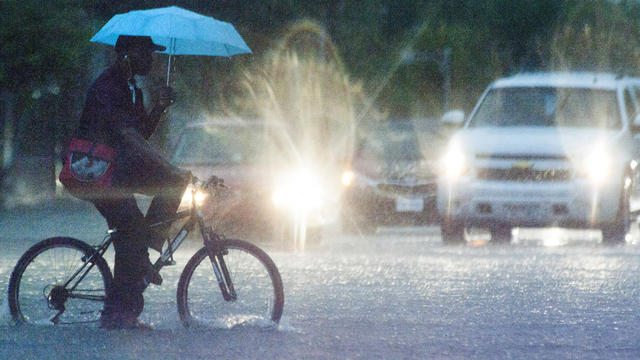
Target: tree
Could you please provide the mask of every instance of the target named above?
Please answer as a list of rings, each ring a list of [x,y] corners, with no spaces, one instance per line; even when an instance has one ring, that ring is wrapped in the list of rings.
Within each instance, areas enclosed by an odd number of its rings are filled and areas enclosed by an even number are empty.
[[[53,175],[53,157],[58,126],[58,122],[63,122],[74,118],[75,114],[69,113],[77,98],[78,88],[83,86],[86,63],[86,46],[91,35],[90,22],[81,6],[82,2],[72,0],[42,1],[29,0],[25,1],[6,0],[1,3],[0,18],[0,85],[2,96],[2,127],[3,139],[16,139],[17,145],[9,144],[8,148],[16,150],[23,155],[42,155],[51,157],[51,161],[46,166]],[[49,186],[53,186],[53,176],[50,176]]]
[[[618,3],[602,0],[590,0],[576,3],[571,9],[566,20],[558,24],[549,48],[549,67],[556,70],[586,70],[609,71],[630,74],[637,73],[640,68],[640,30],[638,22],[638,14],[640,7],[637,2],[622,2]]]

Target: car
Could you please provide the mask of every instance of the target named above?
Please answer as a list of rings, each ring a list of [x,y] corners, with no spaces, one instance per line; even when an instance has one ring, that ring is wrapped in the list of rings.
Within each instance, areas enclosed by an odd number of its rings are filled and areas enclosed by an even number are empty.
[[[626,240],[630,229],[631,215],[630,205],[637,174],[638,142],[634,137],[640,131],[640,79],[604,73],[560,72],[518,74],[495,81],[485,90],[468,118],[459,109],[443,115],[442,122],[463,125],[453,136],[442,159],[442,170],[438,180],[437,206],[441,219],[442,240],[447,243],[463,243],[470,228],[484,228],[489,230],[492,242],[511,242],[513,227],[560,227],[578,229],[600,229],[604,243],[620,243]]]
[[[341,221],[343,232],[369,234],[374,233],[379,226],[392,226],[425,225],[437,223],[438,217],[436,205],[437,170],[434,166],[444,142],[438,122],[428,119],[391,119],[376,125],[372,128],[364,131],[357,143],[355,153],[349,168],[342,174],[342,182],[345,188],[341,200]]]
[[[331,216],[326,216],[330,207],[331,192],[323,186],[322,176],[315,176],[313,164],[303,168],[281,161],[281,148],[273,143],[283,129],[259,119],[214,119],[190,123],[180,132],[171,155],[171,163],[189,170],[200,179],[206,179],[212,175],[222,178],[230,189],[218,193],[212,212],[212,223],[228,237],[241,237],[256,241],[276,241],[290,245],[295,242],[310,240],[319,241],[322,235],[322,227],[331,221]],[[183,201],[183,206],[194,200],[188,190]]]

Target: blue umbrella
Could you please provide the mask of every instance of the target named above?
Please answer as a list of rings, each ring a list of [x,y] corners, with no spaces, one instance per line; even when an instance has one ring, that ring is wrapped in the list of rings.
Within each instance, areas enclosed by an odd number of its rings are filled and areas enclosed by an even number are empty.
[[[91,41],[114,45],[120,35],[145,36],[150,36],[154,43],[165,46],[166,50],[161,53],[169,54],[169,60],[167,72],[167,86],[169,82],[172,55],[231,56],[244,53],[252,53],[250,49],[236,30],[232,24],[174,6],[162,8],[143,10],[137,10],[115,15],[92,37]]]

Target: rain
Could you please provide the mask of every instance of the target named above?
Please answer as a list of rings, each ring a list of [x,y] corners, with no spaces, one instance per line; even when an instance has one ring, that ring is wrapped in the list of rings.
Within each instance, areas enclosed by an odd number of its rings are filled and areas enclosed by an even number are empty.
[[[69,99],[84,98],[87,85],[111,62],[109,45],[89,43],[89,39],[113,15],[135,9],[88,2],[75,6],[59,30],[94,22],[86,34],[69,31],[66,55],[77,60],[59,68],[83,71],[73,82],[37,60],[52,51],[41,42],[24,50],[29,61],[8,63],[0,72],[1,159],[0,230],[0,358],[11,359],[469,359],[537,358],[634,359],[640,355],[640,277],[640,251],[637,118],[632,109],[640,109],[638,40],[627,34],[637,34],[640,6],[630,1],[596,1],[583,4],[535,0],[518,12],[510,2],[404,1],[398,3],[366,1],[357,6],[341,0],[315,6],[311,2],[231,5],[211,5],[201,0],[176,4],[232,23],[252,52],[212,57],[157,53],[152,73],[139,81],[148,103],[155,88],[169,82],[179,93],[178,101],[149,142],[173,164],[190,170],[197,177],[221,176],[227,186],[210,193],[184,193],[181,211],[197,203],[204,221],[229,239],[244,239],[264,250],[277,266],[284,288],[284,311],[277,323],[263,315],[215,313],[216,299],[207,299],[206,293],[219,290],[214,272],[194,275],[202,284],[188,291],[198,295],[190,310],[214,315],[205,326],[185,326],[178,307],[178,283],[189,260],[204,246],[199,231],[192,232],[173,255],[174,265],[162,267],[163,284],[145,289],[145,306],[140,318],[154,330],[104,330],[95,322],[54,325],[48,315],[32,324],[20,324],[12,314],[8,299],[10,277],[22,255],[43,239],[64,235],[97,246],[107,233],[107,223],[90,203],[73,197],[57,179],[63,147],[78,119],[62,119],[82,110],[82,103]],[[6,10],[31,21],[39,19],[30,0],[23,10],[11,0]],[[52,311],[51,283],[36,291],[45,315]],[[16,29],[0,31],[4,40],[28,35]],[[553,70],[571,76],[536,77],[535,73]],[[248,298],[252,306],[269,309],[271,302]],[[144,213],[152,198],[135,195]],[[114,252],[110,248],[104,257],[113,272]],[[269,276],[253,270],[246,283]],[[38,265],[53,269],[56,258]],[[169,233],[176,234],[184,223],[175,223]],[[55,13],[56,5],[48,5],[45,12]],[[161,255],[150,249],[152,261]]]

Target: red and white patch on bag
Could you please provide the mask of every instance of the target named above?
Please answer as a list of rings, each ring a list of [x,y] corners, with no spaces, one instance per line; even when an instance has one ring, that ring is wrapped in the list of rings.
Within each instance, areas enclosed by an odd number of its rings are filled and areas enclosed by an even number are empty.
[[[113,174],[114,168],[113,164],[117,154],[116,150],[107,145],[76,138],[73,138],[68,147],[63,168],[59,176],[61,182],[69,192],[76,196],[83,198],[98,196],[109,190],[113,185]]]

